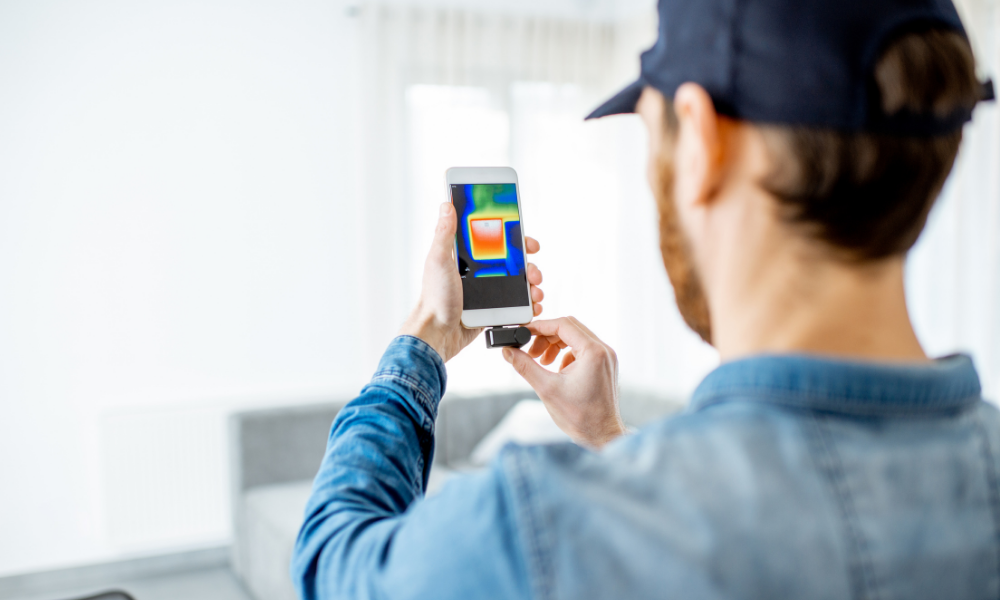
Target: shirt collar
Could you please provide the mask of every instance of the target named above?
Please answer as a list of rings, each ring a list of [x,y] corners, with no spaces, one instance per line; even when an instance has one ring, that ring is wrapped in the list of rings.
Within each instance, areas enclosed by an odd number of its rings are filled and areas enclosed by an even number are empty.
[[[694,392],[689,410],[698,410],[714,404],[736,400],[764,402],[811,410],[874,416],[924,413],[961,410],[981,400],[981,389],[979,379],[970,356],[957,354],[920,364],[862,362],[807,355],[764,355],[742,359],[723,364],[708,375]]]

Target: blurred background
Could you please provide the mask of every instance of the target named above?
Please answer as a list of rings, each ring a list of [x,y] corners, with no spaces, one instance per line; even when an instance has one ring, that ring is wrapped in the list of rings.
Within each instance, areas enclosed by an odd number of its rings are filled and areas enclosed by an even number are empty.
[[[414,302],[439,203],[445,200],[443,170],[456,165],[511,165],[520,173],[524,228],[543,245],[535,261],[545,273],[545,317],[576,315],[619,353],[622,385],[683,400],[719,358],[680,321],[658,253],[654,204],[644,181],[645,135],[636,117],[620,117],[584,124],[586,112],[638,74],[638,53],[655,39],[655,8],[652,0],[414,0],[359,4],[342,0],[152,2],[1,0],[0,5],[0,577],[132,557],[225,546],[231,538],[226,420],[234,411],[318,402],[357,394]],[[952,176],[908,265],[910,308],[922,341],[931,354],[972,353],[990,399],[1000,390],[1000,123],[993,104],[978,107]],[[508,365],[479,340],[449,364],[449,391],[467,393],[524,389]],[[1000,10],[997,0],[959,0],[984,76],[1000,77]]]

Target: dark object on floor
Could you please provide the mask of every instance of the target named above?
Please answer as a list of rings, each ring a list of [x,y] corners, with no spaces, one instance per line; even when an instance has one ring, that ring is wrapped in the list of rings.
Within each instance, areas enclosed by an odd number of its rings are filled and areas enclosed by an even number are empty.
[[[123,591],[115,590],[111,591],[105,592],[96,595],[88,596],[84,598],[74,599],[77,600],[135,600],[131,595]]]

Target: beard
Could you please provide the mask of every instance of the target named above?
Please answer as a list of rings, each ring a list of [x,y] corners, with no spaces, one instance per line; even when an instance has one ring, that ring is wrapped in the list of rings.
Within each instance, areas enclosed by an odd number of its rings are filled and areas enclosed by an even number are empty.
[[[657,181],[653,191],[658,206],[660,247],[663,261],[670,282],[673,288],[678,309],[686,324],[707,343],[711,344],[711,319],[706,295],[694,262],[690,243],[681,226],[674,198],[674,168],[668,158],[662,158],[657,167]]]

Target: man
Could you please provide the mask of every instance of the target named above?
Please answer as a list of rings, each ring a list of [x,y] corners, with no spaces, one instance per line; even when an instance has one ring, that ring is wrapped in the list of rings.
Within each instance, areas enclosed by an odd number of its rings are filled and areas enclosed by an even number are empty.
[[[461,293],[452,253],[456,213],[445,204],[425,270],[421,301],[387,351],[371,384],[337,416],[308,507],[292,566],[302,598],[980,598],[1000,595],[1000,414],[981,400],[978,377],[968,356],[928,359],[913,331],[904,301],[903,264],[951,167],[973,106],[993,93],[976,80],[972,53],[954,7],[946,0],[660,0],[660,40],[642,57],[642,77],[591,116],[638,112],[649,130],[649,179],[658,203],[663,260],[687,324],[719,350],[723,364],[703,381],[685,412],[625,437],[616,402],[616,359],[613,351],[573,317],[532,323],[535,340],[528,352],[504,349],[504,357],[534,387],[558,425],[579,443],[507,448],[487,471],[450,482],[437,496],[422,500],[433,448],[434,417],[445,386],[445,363],[479,333],[460,328]],[[540,366],[552,364],[565,349],[558,374]]]

